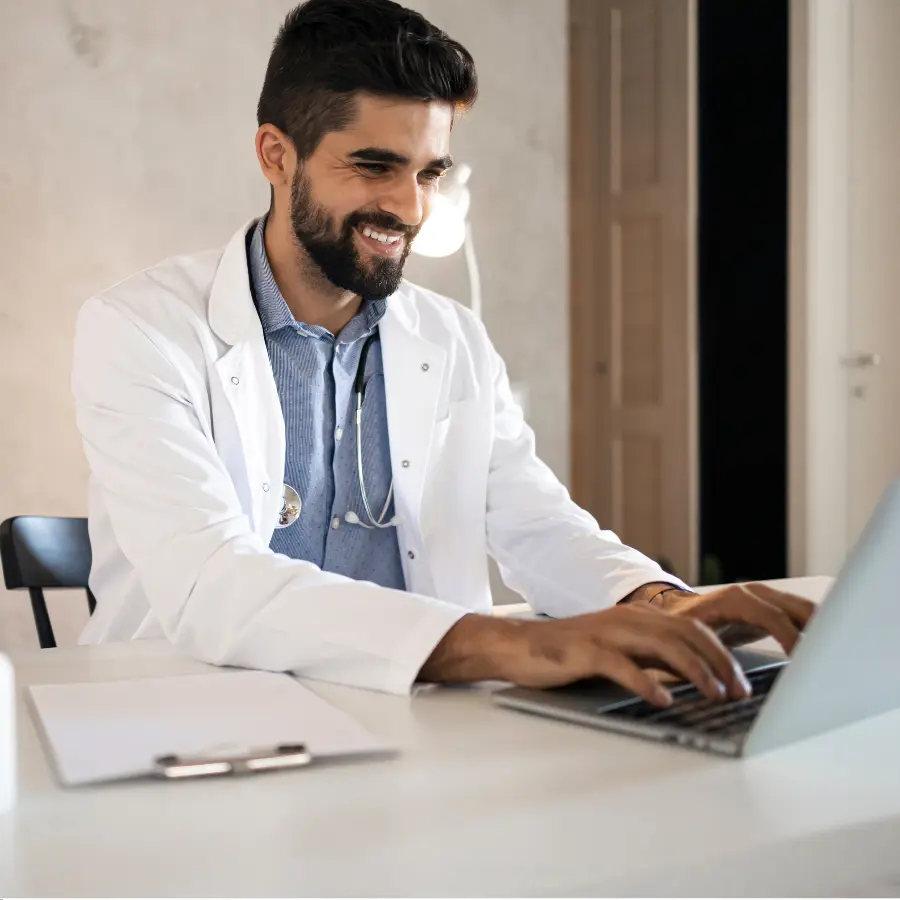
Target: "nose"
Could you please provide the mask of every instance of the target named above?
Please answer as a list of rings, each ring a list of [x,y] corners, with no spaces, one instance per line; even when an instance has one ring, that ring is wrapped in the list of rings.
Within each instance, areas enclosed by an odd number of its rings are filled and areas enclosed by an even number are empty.
[[[393,215],[406,225],[416,227],[421,224],[424,212],[424,201],[422,187],[415,176],[395,179],[379,198],[378,205],[382,211]]]

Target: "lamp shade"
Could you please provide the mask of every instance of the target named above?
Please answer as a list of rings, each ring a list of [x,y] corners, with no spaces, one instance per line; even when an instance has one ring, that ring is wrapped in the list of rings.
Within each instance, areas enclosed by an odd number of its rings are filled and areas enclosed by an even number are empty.
[[[445,257],[457,252],[464,244],[466,237],[466,222],[470,201],[470,193],[466,185],[471,173],[471,167],[461,163],[442,179],[441,192],[436,195],[429,215],[412,244],[412,252],[428,257]]]
[[[437,195],[428,218],[422,226],[412,245],[412,251],[425,257],[443,257],[451,255],[459,250],[465,239],[465,219],[446,196]]]

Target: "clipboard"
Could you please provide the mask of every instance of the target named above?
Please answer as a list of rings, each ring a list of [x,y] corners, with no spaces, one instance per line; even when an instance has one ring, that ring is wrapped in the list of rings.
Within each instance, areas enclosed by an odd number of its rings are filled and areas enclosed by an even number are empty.
[[[227,775],[237,775],[302,767],[312,763],[312,757],[304,744],[279,746],[267,751],[255,751],[239,756],[218,757],[214,756],[186,757],[171,755],[156,758],[154,762],[154,775],[170,780]]]
[[[336,759],[351,760],[392,755],[398,748],[368,731],[348,714],[330,704],[289,675],[247,670],[221,670],[206,674],[90,683],[35,685],[28,688],[32,709],[59,780],[65,787],[137,778],[153,778],[175,781],[221,776],[243,776],[302,768]]]

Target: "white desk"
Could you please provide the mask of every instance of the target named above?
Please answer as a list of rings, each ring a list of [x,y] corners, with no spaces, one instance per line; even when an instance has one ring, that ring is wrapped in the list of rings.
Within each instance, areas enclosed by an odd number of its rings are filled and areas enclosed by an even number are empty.
[[[0,896],[19,895],[450,895],[709,894],[850,895],[880,878],[895,894],[900,888],[900,860],[900,715],[890,714],[750,761],[731,761],[494,708],[482,688],[428,690],[410,699],[313,684],[322,695],[403,746],[400,758],[242,779],[170,784],[148,782],[65,790],[56,787],[28,711],[20,708],[20,798],[17,810],[0,817]],[[198,672],[208,667],[180,656],[162,642],[24,652],[15,659],[20,684],[93,680]],[[796,585],[811,595],[822,591],[823,581]]]

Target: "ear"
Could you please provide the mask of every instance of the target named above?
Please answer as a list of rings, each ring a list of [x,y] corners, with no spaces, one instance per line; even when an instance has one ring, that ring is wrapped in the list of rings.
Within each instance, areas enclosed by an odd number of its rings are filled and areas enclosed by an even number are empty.
[[[292,141],[276,126],[269,124],[263,124],[258,129],[255,140],[256,151],[261,170],[276,194],[285,187],[290,188],[297,165],[297,155]]]

